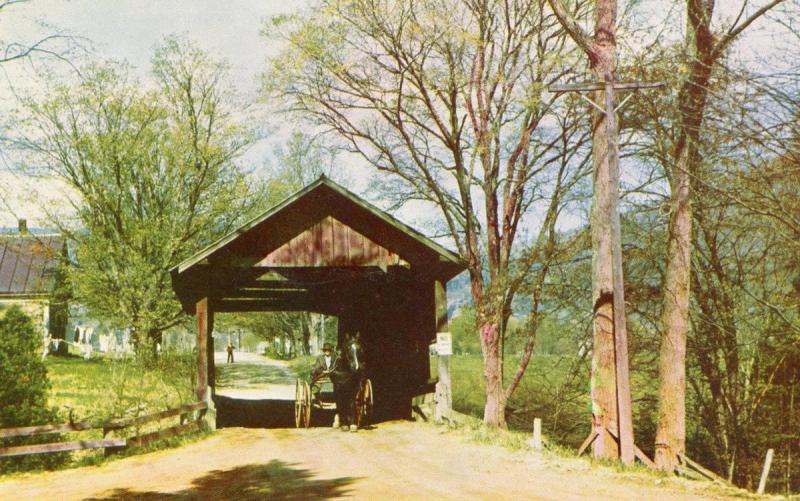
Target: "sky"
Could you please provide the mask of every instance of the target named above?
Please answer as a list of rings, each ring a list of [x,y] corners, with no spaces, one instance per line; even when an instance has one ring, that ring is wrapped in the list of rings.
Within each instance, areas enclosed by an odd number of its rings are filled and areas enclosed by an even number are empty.
[[[301,11],[310,0],[32,0],[27,2],[9,6],[0,12],[0,39],[5,42],[14,41],[29,43],[56,31],[84,38],[89,51],[87,58],[127,60],[142,78],[146,78],[153,49],[168,35],[181,33],[217,57],[229,62],[232,79],[245,100],[255,100],[259,89],[258,79],[265,66],[266,56],[279,50],[258,33],[271,16]],[[9,156],[0,151],[0,227],[16,225],[17,218],[26,217],[34,225],[46,225],[45,216],[40,208],[60,187],[52,182],[26,179],[9,173],[4,162],[9,162]],[[0,116],[13,106],[12,88],[24,88],[35,84],[32,65],[53,64],[53,59],[38,59],[33,62],[13,63],[0,66]],[[682,2],[675,0],[638,0],[638,15],[635,21],[638,26],[660,25],[664,16],[684,16]],[[775,43],[769,19],[747,31],[748,38],[740,46],[744,58],[754,57]],[[260,143],[248,153],[245,160],[254,165],[263,164],[280,138],[279,134]],[[718,22],[733,18],[742,0],[718,0]],[[404,207],[399,216],[411,224],[422,212],[419,207]],[[349,186],[361,195],[366,188],[365,175],[350,175],[355,185]],[[756,6],[764,3],[760,1],[750,2]]]

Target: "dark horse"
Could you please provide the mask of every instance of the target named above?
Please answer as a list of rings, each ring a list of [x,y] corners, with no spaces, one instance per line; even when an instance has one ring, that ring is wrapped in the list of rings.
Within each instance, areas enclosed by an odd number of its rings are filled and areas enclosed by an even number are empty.
[[[355,335],[345,336],[341,345],[337,370],[330,375],[335,388],[337,409],[340,419],[340,426],[353,425],[361,425],[361,406],[357,400],[360,396],[365,374],[363,351],[360,342],[360,337],[357,332]]]

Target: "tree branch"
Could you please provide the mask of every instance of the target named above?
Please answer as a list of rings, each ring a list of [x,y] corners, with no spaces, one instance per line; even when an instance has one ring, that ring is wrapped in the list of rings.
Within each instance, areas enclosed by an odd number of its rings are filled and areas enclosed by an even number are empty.
[[[594,54],[592,38],[578,23],[570,14],[565,7],[562,0],[548,0],[548,3],[562,26],[569,34],[575,42],[586,54],[590,60],[594,60]]]

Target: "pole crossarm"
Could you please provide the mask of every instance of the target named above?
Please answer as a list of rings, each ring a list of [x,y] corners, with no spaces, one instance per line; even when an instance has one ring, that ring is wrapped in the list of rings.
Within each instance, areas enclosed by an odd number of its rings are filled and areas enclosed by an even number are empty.
[[[590,91],[605,90],[606,82],[586,82],[575,84],[556,84],[548,86],[548,91],[553,93],[576,92],[583,92]],[[646,89],[663,87],[667,83],[659,81],[660,82],[614,82],[613,85],[614,90],[620,91]]]
[[[580,92],[587,92],[601,90],[607,90],[607,82],[586,82],[577,84],[552,85],[548,87],[548,91],[553,93]],[[627,91],[645,89],[659,88],[665,86],[665,82],[612,82],[612,89],[615,91]],[[587,97],[583,93],[579,96],[586,101],[601,113],[607,113],[604,108]],[[612,110],[617,113],[633,94],[629,94]]]

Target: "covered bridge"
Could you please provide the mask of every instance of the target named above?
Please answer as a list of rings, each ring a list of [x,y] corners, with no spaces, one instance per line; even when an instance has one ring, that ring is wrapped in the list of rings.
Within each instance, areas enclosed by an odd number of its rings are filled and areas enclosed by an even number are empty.
[[[376,418],[410,417],[412,397],[430,390],[429,345],[435,340],[437,331],[447,331],[446,282],[465,269],[460,257],[328,179],[321,178],[172,269],[173,286],[186,312],[197,317],[198,375],[198,398],[208,399],[214,390],[213,326],[214,312],[309,311],[338,316],[340,342],[348,335],[359,333],[368,372],[374,386]]]

